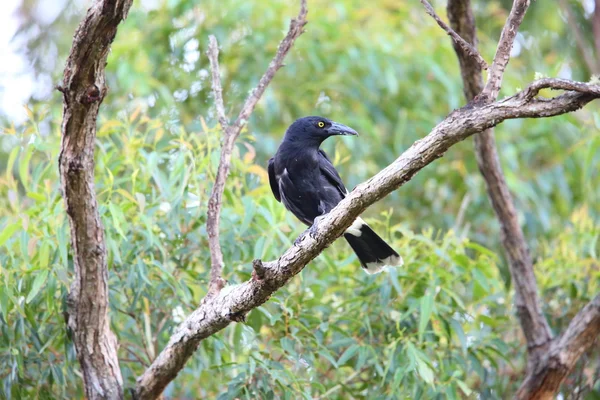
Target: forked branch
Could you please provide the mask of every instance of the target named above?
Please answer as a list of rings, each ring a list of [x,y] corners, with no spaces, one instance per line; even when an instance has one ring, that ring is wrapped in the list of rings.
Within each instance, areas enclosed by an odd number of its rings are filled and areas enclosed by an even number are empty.
[[[277,72],[283,65],[283,60],[292,47],[295,41],[304,31],[308,9],[306,0],[301,0],[298,16],[291,20],[289,29],[287,34],[280,44],[275,55],[258,84],[250,93],[244,103],[235,122],[230,125],[226,117],[223,99],[218,58],[218,44],[216,38],[211,35],[209,39],[209,47],[207,53],[210,61],[212,76],[212,86],[218,118],[224,134],[220,160],[215,181],[208,204],[207,221],[207,229],[211,259],[211,269],[208,295],[212,296],[224,287],[225,282],[222,276],[223,256],[220,244],[219,229],[220,213],[222,205],[222,198],[226,181],[230,171],[232,150],[238,137],[259,100]]]

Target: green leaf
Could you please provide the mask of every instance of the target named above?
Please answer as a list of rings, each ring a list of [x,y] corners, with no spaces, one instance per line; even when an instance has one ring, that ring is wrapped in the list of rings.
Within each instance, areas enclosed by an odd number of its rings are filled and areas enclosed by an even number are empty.
[[[431,315],[433,307],[434,297],[433,290],[428,293],[420,299],[420,316],[418,332],[419,341],[421,341],[425,330],[429,322]]]
[[[353,344],[347,348],[337,361],[338,365],[342,365],[344,364],[356,354],[359,348],[359,345],[355,344]]]
[[[26,189],[30,189],[28,185],[29,183],[30,176],[29,172],[30,162],[34,149],[32,145],[27,146],[24,154],[22,158],[20,158],[18,167],[19,171],[19,175],[21,179],[21,182]]]
[[[296,354],[294,342],[293,340],[287,337],[285,337],[280,340],[281,348],[287,353],[291,355],[295,355]]]
[[[26,299],[26,303],[28,304],[38,293],[44,284],[48,276],[48,270],[43,270],[37,274],[34,280],[30,291]]]
[[[415,358],[417,370],[422,379],[429,385],[433,385],[434,375],[433,371],[429,366],[424,360],[422,360],[420,356],[415,357]]]
[[[470,396],[472,394],[472,390],[470,389],[464,381],[460,380],[456,380],[456,382],[457,384],[464,393],[466,396]]]
[[[22,226],[21,222],[19,222],[11,224],[4,228],[0,234],[0,246],[4,245],[5,242]]]

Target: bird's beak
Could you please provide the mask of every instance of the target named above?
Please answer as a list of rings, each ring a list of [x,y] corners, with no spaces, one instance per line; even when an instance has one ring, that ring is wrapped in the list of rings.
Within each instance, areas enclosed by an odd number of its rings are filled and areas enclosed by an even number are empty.
[[[358,136],[358,133],[353,129],[345,125],[339,123],[333,122],[331,126],[327,129],[328,133],[332,135],[353,135]]]

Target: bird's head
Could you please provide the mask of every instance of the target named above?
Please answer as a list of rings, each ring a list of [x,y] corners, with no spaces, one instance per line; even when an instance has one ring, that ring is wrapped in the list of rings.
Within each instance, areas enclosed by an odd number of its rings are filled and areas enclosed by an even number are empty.
[[[345,125],[335,122],[323,117],[315,116],[311,116],[298,119],[289,127],[286,133],[286,140],[313,142],[320,143],[328,137],[336,135],[358,135],[358,133],[353,129]]]

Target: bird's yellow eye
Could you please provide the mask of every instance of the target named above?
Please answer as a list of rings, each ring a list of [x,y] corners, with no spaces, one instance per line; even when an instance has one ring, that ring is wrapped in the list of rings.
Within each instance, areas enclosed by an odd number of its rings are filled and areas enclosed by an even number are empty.
[[[317,124],[317,125],[319,128],[323,128],[325,125],[325,123],[321,121],[320,120]]]

